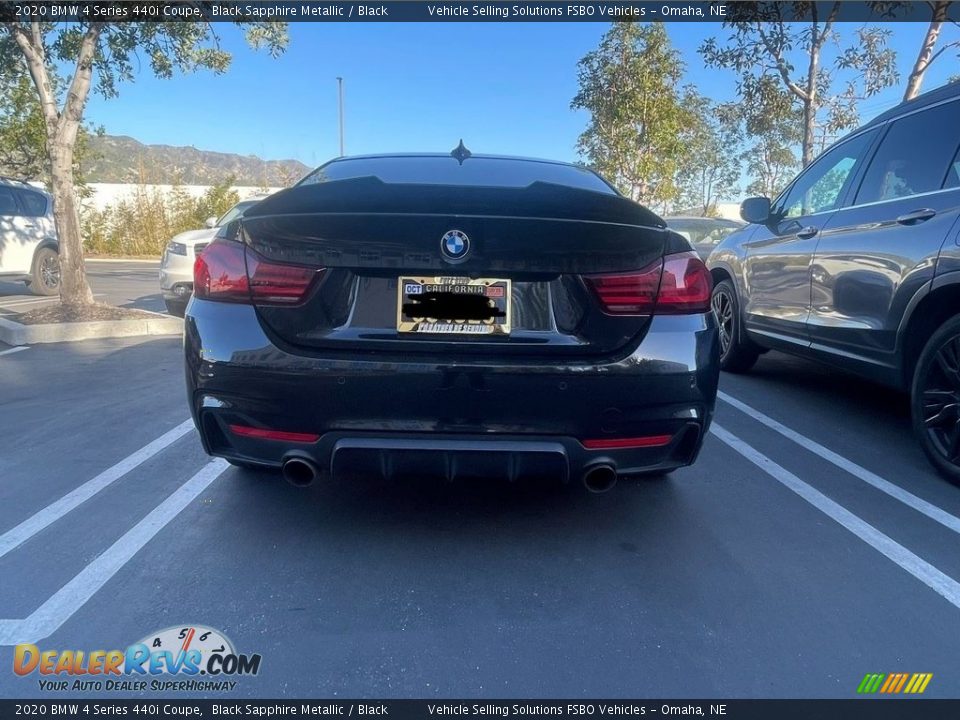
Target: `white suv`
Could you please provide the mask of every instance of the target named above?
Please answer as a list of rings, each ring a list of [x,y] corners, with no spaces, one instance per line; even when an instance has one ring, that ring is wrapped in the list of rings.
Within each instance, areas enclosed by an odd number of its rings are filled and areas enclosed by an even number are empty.
[[[0,280],[23,280],[35,295],[54,295],[60,292],[60,272],[57,235],[54,222],[52,198],[49,194],[33,186],[21,181],[0,177]]]

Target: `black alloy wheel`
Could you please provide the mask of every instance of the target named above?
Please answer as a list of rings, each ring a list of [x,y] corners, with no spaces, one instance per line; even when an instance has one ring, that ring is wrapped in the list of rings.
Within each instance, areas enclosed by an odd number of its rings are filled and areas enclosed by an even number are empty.
[[[59,256],[54,248],[44,247],[36,252],[29,282],[29,288],[34,294],[48,296],[58,294],[60,289],[61,275]]]
[[[720,346],[720,365],[722,370],[735,373],[747,371],[756,363],[760,350],[740,336],[740,312],[735,288],[730,280],[723,280],[715,285],[711,298],[711,307],[718,323]]]
[[[733,331],[733,300],[729,293],[725,291],[718,291],[713,294],[711,301],[711,306],[718,323],[719,335],[721,354],[724,355],[728,353]]]
[[[960,483],[960,316],[956,316],[937,329],[924,348],[917,363],[911,390],[911,403],[913,427],[920,443],[928,458],[942,475],[953,482]]]

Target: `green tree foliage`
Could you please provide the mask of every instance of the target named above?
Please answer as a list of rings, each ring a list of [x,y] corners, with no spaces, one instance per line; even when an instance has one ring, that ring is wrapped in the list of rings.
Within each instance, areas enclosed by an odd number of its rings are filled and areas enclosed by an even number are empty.
[[[25,74],[4,73],[0,80],[0,174],[6,175],[25,180],[34,180],[42,177],[46,166],[46,150],[45,127],[36,94],[29,77]]]
[[[771,79],[775,81],[779,90],[798,108],[802,119],[801,156],[804,167],[814,159],[818,128],[834,135],[857,124],[857,103],[898,81],[895,52],[887,47],[890,29],[866,26],[859,28],[850,46],[839,50],[830,61],[825,56],[825,48],[834,48],[839,41],[835,20],[842,4],[839,0],[827,5],[825,14],[821,12],[822,4],[813,2],[739,2],[732,5],[732,19],[723,23],[730,33],[724,42],[712,37],[701,45],[700,52],[708,66],[733,70],[737,75],[740,101],[754,105],[769,96]]]
[[[774,198],[792,178],[799,168],[799,160],[790,145],[777,141],[774,137],[757,137],[743,156],[751,180],[746,189],[748,195]]]
[[[775,77],[763,77],[751,87],[753,95],[750,102],[743,102],[734,106],[734,111],[744,128],[744,145],[741,156],[750,179],[746,192],[750,195],[760,195],[773,198],[782,190],[800,168],[799,158],[795,150],[802,140],[802,114]]]
[[[214,217],[219,217],[240,200],[236,191],[232,189],[235,178],[230,177],[208,189],[196,202],[188,221],[191,227],[202,227],[207,218]]]
[[[46,129],[37,94],[22,62],[14,62],[0,69],[0,174],[23,180],[49,181],[46,141]],[[74,160],[74,175],[82,186],[82,166],[89,157],[89,135],[100,130],[81,127],[78,135]],[[63,84],[57,81],[57,88]]]
[[[678,205],[695,208],[704,216],[713,214],[719,201],[732,198],[738,194],[741,169],[740,151],[742,120],[734,105],[717,104],[699,93],[696,88],[689,86],[683,91],[682,106],[690,121],[680,133],[685,151],[680,163],[677,178],[677,185],[679,192]]]
[[[579,91],[571,103],[572,108],[586,110],[590,115],[588,126],[578,140],[578,150],[587,163],[611,181],[626,195],[639,202],[655,206],[670,202],[678,196],[676,178],[685,150],[681,137],[689,116],[681,102],[679,89],[684,67],[679,54],[671,45],[663,23],[642,24],[631,22],[616,22],[603,37],[598,48],[582,58],[578,65]]]
[[[60,242],[61,300],[68,304],[92,303],[93,299],[84,271],[79,210],[74,173],[76,147],[90,90],[94,88],[105,97],[117,96],[121,82],[133,80],[137,70],[144,66],[160,78],[172,78],[176,72],[185,73],[205,69],[221,74],[229,68],[231,55],[221,48],[214,28],[224,28],[225,24],[201,22],[134,22],[112,23],[82,21],[75,23],[55,23],[19,20],[4,8],[0,8],[3,32],[0,36],[0,67],[23,62],[33,84],[42,116],[57,230]],[[274,57],[282,53],[287,43],[287,28],[285,23],[238,23],[251,47],[267,49]],[[62,72],[64,83],[63,96],[57,94],[57,72]],[[204,7],[207,3],[185,2],[174,4]]]
[[[89,208],[82,213],[82,228],[85,239],[84,248],[87,253],[126,256],[158,256],[172,237],[184,231],[202,228],[206,219],[212,216],[219,217],[240,200],[237,192],[231,188],[232,178],[206,190],[200,197],[192,197],[179,183],[167,191],[140,184],[132,197],[120,200],[100,210]]]

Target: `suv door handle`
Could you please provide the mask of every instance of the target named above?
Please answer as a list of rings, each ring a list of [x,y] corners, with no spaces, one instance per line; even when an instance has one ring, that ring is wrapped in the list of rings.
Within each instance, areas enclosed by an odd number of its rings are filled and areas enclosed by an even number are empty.
[[[937,211],[929,208],[924,208],[900,216],[896,218],[896,223],[904,225],[910,225],[925,221],[935,216]]]
[[[808,239],[813,237],[819,233],[819,229],[813,226],[808,226],[803,228],[796,233],[796,237],[803,239]]]

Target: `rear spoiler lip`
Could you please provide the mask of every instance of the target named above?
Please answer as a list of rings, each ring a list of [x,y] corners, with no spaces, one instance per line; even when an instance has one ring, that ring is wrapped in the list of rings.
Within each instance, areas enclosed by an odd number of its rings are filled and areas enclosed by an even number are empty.
[[[260,218],[324,213],[433,215],[571,220],[582,222],[594,221],[658,229],[666,227],[666,222],[651,210],[621,195],[537,181],[525,187],[503,187],[386,183],[373,176],[360,178],[294,186],[270,196],[248,210],[243,219],[253,222]]]
[[[297,213],[279,213],[242,218],[240,222],[242,226],[256,226],[258,221],[275,220],[279,218],[336,217],[350,218],[365,217],[455,218],[462,219],[500,221],[504,220],[582,224],[630,228],[660,232],[669,229],[664,226],[656,225],[646,225],[605,220],[547,217],[539,216],[505,215],[453,213],[445,212],[428,213],[412,212],[329,211],[308,211]]]

